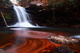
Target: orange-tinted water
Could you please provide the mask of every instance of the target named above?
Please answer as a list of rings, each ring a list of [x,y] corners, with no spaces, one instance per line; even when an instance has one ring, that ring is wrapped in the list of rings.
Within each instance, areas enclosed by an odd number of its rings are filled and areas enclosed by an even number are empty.
[[[47,39],[51,36],[55,36],[55,34],[60,35],[61,35],[65,36],[63,35],[67,36],[68,34],[64,32],[56,31],[47,32],[45,31],[46,32],[41,31],[37,31],[27,30],[15,30],[11,33],[7,33],[7,32],[0,33],[0,48],[4,50],[5,52],[6,53],[45,53],[43,52],[50,53],[61,53],[59,52],[55,49],[61,46],[67,46],[73,51],[76,53],[80,53],[80,46],[79,43],[80,45],[79,41],[78,43],[68,44],[60,44],[53,42],[52,42]]]

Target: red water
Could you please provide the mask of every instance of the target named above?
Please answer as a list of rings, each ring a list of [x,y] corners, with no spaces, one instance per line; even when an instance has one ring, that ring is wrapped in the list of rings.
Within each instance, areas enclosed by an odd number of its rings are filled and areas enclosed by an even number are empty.
[[[30,31],[22,30],[24,31],[20,30],[15,30],[17,31],[13,31],[15,32],[10,34],[8,33],[9,34],[5,33],[0,33],[0,37],[1,35],[0,40],[0,48],[4,49],[5,53],[42,53],[47,52],[45,53],[50,53],[54,51],[54,53],[58,53],[55,49],[59,47],[64,45],[67,46],[72,50],[77,53],[80,53],[80,44],[79,46],[80,43],[74,43],[74,45],[70,44],[72,45],[68,44],[58,44],[50,41],[47,39],[51,37],[49,36],[62,35],[66,36],[67,34],[63,32],[60,32],[56,31],[50,32],[36,31]]]

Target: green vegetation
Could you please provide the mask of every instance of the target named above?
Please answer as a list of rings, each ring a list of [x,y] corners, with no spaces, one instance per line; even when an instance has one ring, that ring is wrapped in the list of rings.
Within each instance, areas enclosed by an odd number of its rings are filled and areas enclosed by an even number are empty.
[[[51,5],[55,7],[55,8],[59,8],[65,6],[69,5],[67,6],[71,5],[69,6],[74,5],[72,6],[76,7],[76,3],[80,2],[77,0],[78,1],[74,0],[62,0],[56,1],[50,0],[49,3],[49,5]],[[64,3],[64,1],[65,1],[65,2]]]
[[[3,16],[7,19],[11,19],[11,15],[10,14],[6,14]]]

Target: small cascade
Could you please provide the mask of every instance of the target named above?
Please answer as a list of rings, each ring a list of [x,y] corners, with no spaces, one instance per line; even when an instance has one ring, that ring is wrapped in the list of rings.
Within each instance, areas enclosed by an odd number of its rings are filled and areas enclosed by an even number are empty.
[[[31,24],[30,21],[30,16],[26,11],[26,9],[22,6],[21,5],[21,4],[25,4],[27,7],[27,3],[26,3],[27,2],[29,0],[26,0],[26,2],[25,1],[24,2],[25,3],[20,3],[23,2],[23,1],[21,0],[11,0],[9,1],[13,4],[13,8],[16,13],[18,21],[16,24],[9,26],[7,27],[39,27],[36,23],[36,26]]]
[[[29,22],[30,18],[29,14],[27,13],[25,8],[20,6],[15,6],[14,4],[14,7],[13,7],[16,13],[18,20],[18,22],[10,27],[37,27],[33,25]]]

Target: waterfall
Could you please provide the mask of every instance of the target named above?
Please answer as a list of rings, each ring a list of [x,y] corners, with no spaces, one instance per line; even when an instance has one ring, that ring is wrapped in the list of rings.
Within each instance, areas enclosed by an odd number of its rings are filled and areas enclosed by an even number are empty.
[[[12,25],[12,27],[36,27],[29,22],[30,17],[28,13],[27,14],[26,9],[20,6],[15,6],[14,4],[14,7],[13,7],[16,13],[18,21],[16,24]]]

